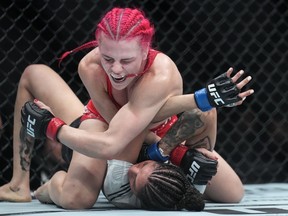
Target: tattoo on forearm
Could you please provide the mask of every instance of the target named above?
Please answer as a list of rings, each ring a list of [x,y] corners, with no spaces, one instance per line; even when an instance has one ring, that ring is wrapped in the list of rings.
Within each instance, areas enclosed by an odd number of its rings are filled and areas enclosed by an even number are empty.
[[[213,150],[213,148],[209,137],[208,136],[194,143],[185,143],[185,145],[189,148],[205,148],[211,151]]]
[[[172,149],[178,145],[179,144],[188,139],[194,135],[196,130],[204,126],[204,124],[202,120],[201,119],[201,112],[196,109],[192,109],[194,110],[184,112],[179,118],[176,123],[172,126],[166,134],[160,141],[160,143],[165,143],[167,147],[167,148]]]
[[[21,144],[20,145],[20,152],[19,150],[20,158],[20,164],[23,171],[29,171],[31,161],[31,157],[34,144],[34,139],[30,137],[28,137],[25,133],[25,129],[22,127],[20,131],[20,140]]]

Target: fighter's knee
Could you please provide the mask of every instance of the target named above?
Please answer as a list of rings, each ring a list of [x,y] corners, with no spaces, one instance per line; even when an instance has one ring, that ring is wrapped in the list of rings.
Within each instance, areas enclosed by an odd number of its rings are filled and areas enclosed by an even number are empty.
[[[211,109],[211,110],[207,112],[203,112],[201,116],[201,119],[208,124],[209,123],[216,123],[217,119],[217,110],[215,109]]]
[[[93,194],[90,192],[85,193],[85,190],[75,190],[75,188],[68,190],[67,192],[66,190],[63,194],[62,192],[61,201],[61,206],[65,209],[85,209],[92,208],[96,201],[98,197],[98,195],[97,193]]]
[[[42,67],[46,67],[45,66],[44,64],[30,64],[32,65],[28,65],[25,69],[22,75],[23,76],[29,76],[40,68]]]
[[[30,80],[33,79],[37,72],[41,71],[41,68],[45,67],[45,65],[39,64],[32,64],[28,66],[27,66],[23,72],[21,76],[20,83],[21,84],[29,84]]]
[[[243,185],[240,186],[239,184],[239,187],[235,189],[232,192],[231,190],[230,199],[229,197],[228,202],[233,203],[237,203],[241,202],[242,198],[243,199],[245,192]]]
[[[204,194],[204,198],[212,202],[221,203],[239,203],[243,199],[245,192],[244,187],[239,185],[240,186],[236,188],[234,187],[228,191],[229,190],[222,191],[216,190],[208,191],[206,190]],[[209,187],[209,186],[210,185],[206,186]]]

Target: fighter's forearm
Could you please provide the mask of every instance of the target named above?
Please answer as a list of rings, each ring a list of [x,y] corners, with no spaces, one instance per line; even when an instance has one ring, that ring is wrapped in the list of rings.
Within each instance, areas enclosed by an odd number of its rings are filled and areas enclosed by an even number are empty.
[[[191,110],[197,108],[197,106],[194,98],[194,94],[188,94],[184,95],[180,95],[174,96],[169,98],[154,118],[153,121],[156,122],[161,121],[173,115],[176,115],[188,110]]]

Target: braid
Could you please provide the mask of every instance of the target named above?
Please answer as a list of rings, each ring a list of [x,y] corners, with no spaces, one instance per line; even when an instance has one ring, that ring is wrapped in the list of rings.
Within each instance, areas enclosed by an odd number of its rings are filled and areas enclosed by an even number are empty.
[[[127,8],[114,8],[108,12],[100,22],[97,27],[95,34],[98,41],[99,39],[101,31],[108,37],[112,39],[117,41],[131,38],[140,37],[141,42],[143,46],[146,45],[150,46],[152,38],[154,34],[154,28],[150,22],[145,16],[143,12],[137,9]]]
[[[188,210],[193,210],[200,211],[204,209],[205,204],[201,193],[190,184],[186,178],[183,172],[178,167],[171,164],[160,164],[153,172],[148,178],[148,182],[138,195],[138,196],[141,201],[143,208],[151,210],[179,210],[184,208]]]
[[[72,53],[79,52],[77,51],[81,50],[94,47],[98,46],[98,42],[95,40],[93,41],[91,41],[84,44],[80,46],[73,49],[74,50],[67,51],[61,55],[61,58],[60,56],[58,65],[59,67],[61,63],[64,58],[65,58]]]

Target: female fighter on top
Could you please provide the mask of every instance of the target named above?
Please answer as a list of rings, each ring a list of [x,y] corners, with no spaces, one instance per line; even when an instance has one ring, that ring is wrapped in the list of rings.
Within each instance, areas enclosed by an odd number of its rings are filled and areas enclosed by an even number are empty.
[[[154,30],[148,19],[138,9],[122,8],[114,8],[105,15],[98,25],[96,31],[96,41],[89,44],[96,47],[82,59],[79,65],[79,74],[90,95],[91,99],[87,105],[79,129],[66,125],[82,114],[83,106],[59,79],[57,75],[48,67],[41,65],[33,65],[28,67],[22,76],[33,74],[33,78],[37,80],[30,83],[23,82],[18,91],[22,98],[16,104],[19,111],[26,100],[38,98],[46,104],[35,100],[35,104],[25,103],[22,114],[22,120],[26,134],[35,138],[47,138],[57,140],[74,150],[73,157],[67,173],[56,173],[50,181],[48,191],[53,202],[65,208],[80,208],[92,206],[96,201],[104,179],[107,159],[123,159],[135,163],[144,140],[151,131],[161,137],[176,120],[175,115],[184,111],[199,108],[205,124],[186,141],[185,146],[201,146],[213,150],[216,139],[216,110],[212,107],[231,106],[240,105],[248,95],[252,95],[254,90],[240,91],[251,79],[250,75],[238,83],[239,78],[244,74],[242,70],[232,77],[232,68],[220,76],[214,79],[204,88],[192,94],[183,95],[182,79],[174,62],[166,55],[151,48],[151,42]],[[238,177],[228,164],[215,152],[218,158],[219,169],[217,173],[206,190],[204,195],[213,201],[230,202],[239,202],[243,195],[243,187]],[[160,159],[171,152],[169,148],[161,150],[161,144],[151,144],[150,153]],[[39,108],[47,108],[48,105],[56,116],[60,116],[64,121]],[[16,116],[16,121],[20,121],[20,116]],[[48,77],[43,80],[43,75]],[[69,198],[65,195],[69,193]]]

